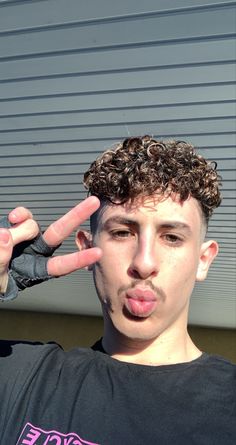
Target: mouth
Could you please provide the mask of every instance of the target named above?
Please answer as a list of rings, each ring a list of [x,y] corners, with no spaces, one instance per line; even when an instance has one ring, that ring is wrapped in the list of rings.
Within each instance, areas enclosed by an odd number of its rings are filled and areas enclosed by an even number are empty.
[[[152,290],[143,288],[135,288],[127,291],[125,297],[125,307],[129,314],[135,317],[146,318],[152,314],[156,308],[157,304],[157,298],[155,294]]]

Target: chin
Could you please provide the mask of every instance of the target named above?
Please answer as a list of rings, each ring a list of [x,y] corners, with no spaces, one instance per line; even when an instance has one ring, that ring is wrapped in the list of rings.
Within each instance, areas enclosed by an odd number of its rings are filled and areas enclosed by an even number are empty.
[[[114,328],[118,331],[120,335],[134,341],[143,342],[151,341],[157,338],[161,334],[162,330],[161,328],[157,329],[156,321],[154,327],[154,321],[147,318],[136,317],[131,320],[126,320],[121,323],[117,323],[113,322]]]

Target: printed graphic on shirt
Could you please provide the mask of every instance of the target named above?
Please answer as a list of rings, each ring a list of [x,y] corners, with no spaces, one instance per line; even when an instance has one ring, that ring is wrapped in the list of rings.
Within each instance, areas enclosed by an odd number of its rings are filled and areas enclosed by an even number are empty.
[[[99,445],[99,444],[81,439],[77,434],[73,433],[65,434],[55,431],[45,431],[37,427],[36,427],[29,423],[27,423],[24,428],[18,440],[16,445]]]

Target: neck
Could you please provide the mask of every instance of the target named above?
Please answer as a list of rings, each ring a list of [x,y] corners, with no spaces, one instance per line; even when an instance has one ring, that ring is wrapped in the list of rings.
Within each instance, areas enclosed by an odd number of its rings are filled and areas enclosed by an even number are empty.
[[[109,335],[104,332],[103,343],[103,347],[108,354],[114,358],[121,361],[139,364],[143,364],[152,366],[173,364],[180,363],[189,362],[201,356],[202,352],[195,346],[188,333],[186,327],[186,331],[174,332],[166,331],[162,333],[156,338],[149,340],[132,339],[128,338],[116,331],[110,332]]]

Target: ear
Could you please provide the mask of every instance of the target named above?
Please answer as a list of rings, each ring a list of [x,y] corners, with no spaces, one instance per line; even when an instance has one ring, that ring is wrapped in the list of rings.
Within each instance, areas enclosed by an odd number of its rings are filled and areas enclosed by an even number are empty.
[[[84,230],[79,230],[76,234],[75,240],[78,250],[80,251],[91,248],[92,246],[92,235],[88,232]],[[92,265],[90,266],[83,268],[87,270],[92,270]]]
[[[196,276],[196,280],[199,281],[204,281],[207,276],[208,271],[211,264],[218,253],[219,248],[217,242],[213,240],[209,240],[209,241],[204,242],[201,247],[200,254],[199,262]]]

